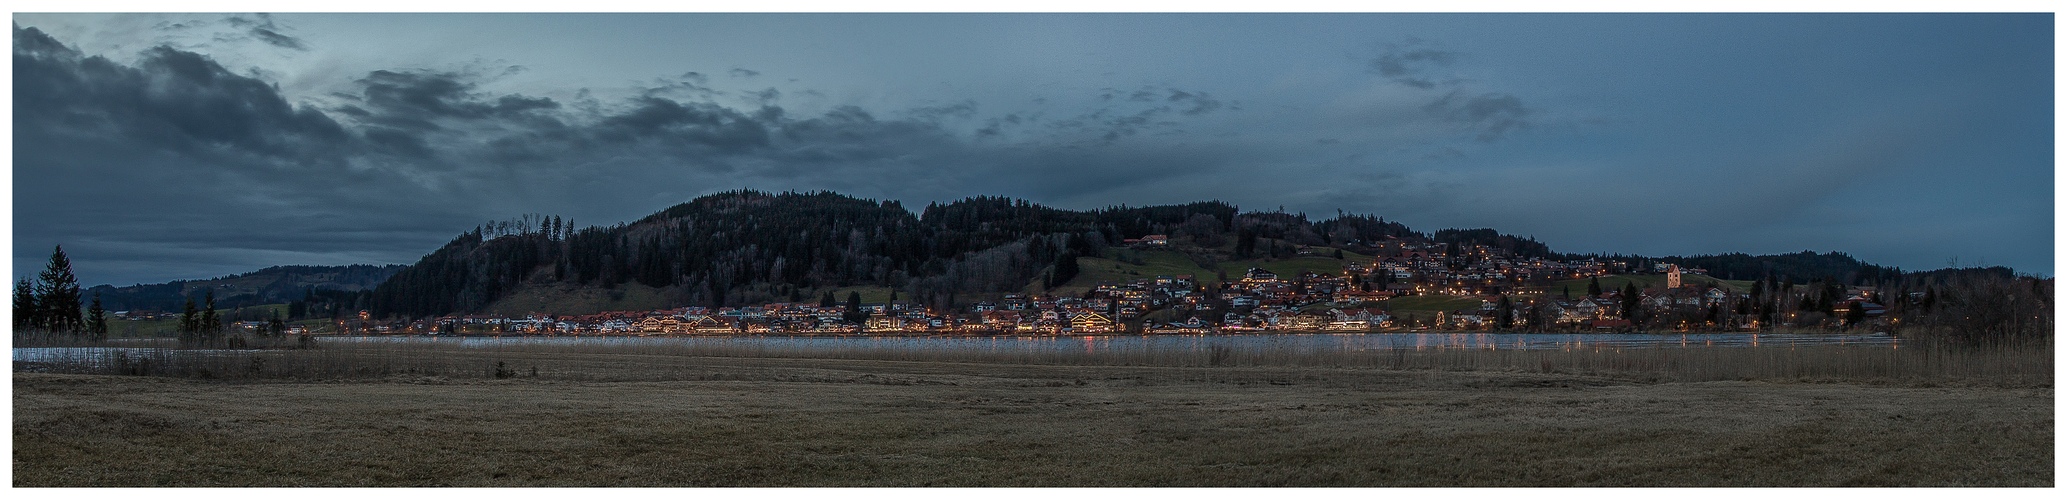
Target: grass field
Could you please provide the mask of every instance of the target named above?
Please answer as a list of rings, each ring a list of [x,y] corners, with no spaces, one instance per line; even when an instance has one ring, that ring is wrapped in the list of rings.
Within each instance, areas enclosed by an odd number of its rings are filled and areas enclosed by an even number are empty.
[[[237,380],[33,373],[13,374],[14,486],[1904,486],[2053,486],[2051,353],[1947,354],[1934,366],[1931,355],[1893,350],[1677,349],[1640,352],[1529,352],[1466,350],[1316,358],[1261,350],[1200,359],[1157,352],[1022,358],[887,352],[804,353],[722,349],[687,350],[582,348],[456,349],[329,346],[295,353],[349,363],[386,360],[385,370],[309,378],[264,376]],[[508,379],[489,375],[497,361],[515,368]]]
[[[891,297],[894,291],[891,287],[879,286],[852,286],[833,289],[835,303],[844,306],[850,293],[859,292],[860,299],[865,304],[874,304],[887,303]],[[823,291],[816,294],[807,294],[806,299],[815,304],[818,299],[822,298]],[[910,297],[899,294],[898,299],[902,301],[910,301]]]
[[[1288,278],[1310,271],[1320,274],[1336,275],[1342,272],[1345,261],[1355,261],[1367,264],[1373,261],[1371,257],[1346,251],[1343,259],[1336,259],[1331,256],[1312,256],[1281,259],[1250,259],[1219,262],[1214,269],[1202,268],[1183,253],[1169,250],[1138,250],[1131,253],[1140,257],[1142,264],[1132,264],[1112,258],[1083,257],[1079,259],[1079,275],[1067,284],[1056,288],[1055,293],[1073,294],[1087,290],[1101,283],[1120,283],[1163,275],[1191,275],[1202,285],[1219,283],[1219,273],[1224,271],[1231,280],[1240,279],[1249,268],[1262,268]]]
[[[1459,310],[1470,311],[1478,311],[1481,305],[1481,299],[1474,297],[1457,297],[1446,295],[1417,295],[1391,298],[1377,303],[1377,307],[1383,308],[1397,315],[1405,313],[1419,313],[1432,316],[1434,312]]]
[[[1082,257],[1078,259],[1079,274],[1065,285],[1056,287],[1051,293],[1075,295],[1103,283],[1125,283],[1136,279],[1153,278],[1160,275],[1191,275],[1202,283],[1218,281],[1212,271],[1201,268],[1182,253],[1170,251],[1141,251],[1134,253],[1141,258],[1142,264],[1137,265],[1110,258]]]
[[[1238,280],[1252,267],[1268,270],[1288,280],[1305,272],[1312,272],[1323,275],[1341,275],[1346,260],[1322,256],[1309,256],[1275,260],[1257,259],[1220,262],[1219,267],[1227,272],[1230,279]],[[1345,252],[1347,260],[1355,260]]]
[[[1657,275],[1610,275],[1599,278],[1603,293],[1622,289],[1625,284],[1634,283],[1638,289],[1662,286],[1667,279],[1663,274]],[[1590,278],[1582,279],[1557,281],[1545,289],[1545,297],[1560,297],[1564,288],[1569,287],[1573,298],[1585,297]],[[1686,284],[1720,284],[1734,291],[1748,293],[1753,281],[1723,280],[1706,276],[1689,274],[1683,276],[1682,281]]]
[[[666,302],[659,289],[632,282],[628,282],[614,289],[605,289],[564,285],[524,285],[508,293],[485,308],[483,313],[514,317],[535,313],[564,314],[591,314],[607,311],[662,309]]]
[[[178,319],[150,320],[129,320],[109,319],[109,337],[114,338],[153,338],[176,337],[178,332]],[[268,317],[275,312],[285,319],[289,308],[287,304],[266,304],[241,308],[242,313],[254,317]],[[285,322],[289,325],[300,325],[317,332],[327,332],[332,329],[330,320],[321,318],[314,318]],[[233,321],[240,310],[217,310],[224,317],[226,322]]]

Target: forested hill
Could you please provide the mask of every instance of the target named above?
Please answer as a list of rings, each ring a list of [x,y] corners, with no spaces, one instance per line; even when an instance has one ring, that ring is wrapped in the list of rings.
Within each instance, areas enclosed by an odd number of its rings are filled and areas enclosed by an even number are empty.
[[[107,310],[137,310],[180,311],[187,299],[202,300],[210,290],[214,292],[217,306],[227,308],[287,302],[304,299],[312,292],[356,292],[370,290],[404,268],[400,265],[350,265],[346,266],[276,266],[241,274],[202,280],[185,280],[156,284],[143,284],[121,287],[106,285],[95,286],[85,291],[86,297],[98,294]]]
[[[464,234],[380,284],[362,304],[380,317],[419,317],[479,311],[517,291],[547,288],[592,290],[655,289],[664,305],[742,305],[786,301],[819,301],[823,293],[844,286],[885,286],[901,291],[903,300],[942,305],[980,295],[1015,292],[1068,282],[1075,274],[1077,256],[1107,256],[1107,249],[1151,234],[1169,235],[1170,247],[1198,261],[1290,257],[1303,245],[1372,253],[1378,241],[1405,241],[1443,245],[1488,245],[1520,257],[1562,257],[1540,242],[1487,229],[1443,230],[1428,235],[1374,216],[1345,214],[1317,223],[1298,213],[1246,212],[1222,202],[1073,211],[1002,197],[979,197],[928,206],[915,214],[895,201],[860,199],[827,192],[774,194],[752,191],[736,191],[705,196],[629,223],[575,229],[553,216],[484,225]],[[1660,259],[1617,257],[1640,267],[1655,260],[1741,271],[1783,269],[1804,279],[1832,276],[1856,281],[1865,265],[1840,254],[1805,254],[1739,258],[1734,255]]]
[[[662,290],[668,303],[708,305],[815,299],[818,291],[853,285],[891,286],[915,291],[926,299],[944,299],[955,293],[1017,292],[1055,265],[1148,234],[1226,235],[1232,229],[1238,209],[1221,202],[1089,211],[1062,210],[1004,198],[981,197],[928,206],[916,216],[893,200],[880,202],[823,192],[774,194],[739,191],[705,196],[627,224],[576,230],[561,226],[557,218],[484,226],[462,235],[378,287],[369,306],[376,315],[419,316],[478,310],[524,285],[563,284],[608,288],[633,283]]]

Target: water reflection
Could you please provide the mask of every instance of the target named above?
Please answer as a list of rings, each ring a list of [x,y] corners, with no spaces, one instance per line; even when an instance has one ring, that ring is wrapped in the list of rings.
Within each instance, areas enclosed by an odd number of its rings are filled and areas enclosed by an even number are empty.
[[[519,345],[646,346],[730,347],[763,350],[826,350],[859,349],[1001,353],[1080,352],[1200,353],[1216,347],[1244,350],[1271,350],[1304,353],[1457,349],[1510,350],[1615,350],[1643,348],[1737,348],[1809,346],[1898,347],[1897,338],[1882,334],[1762,334],[1740,333],[1698,334],[1524,334],[1502,333],[1409,333],[1401,334],[1264,334],[1058,337],[1046,336],[950,337],[899,336],[895,337],[857,336],[823,337],[757,336],[711,337],[422,337],[412,336],[323,338],[320,342],[403,343],[425,342],[474,347],[493,347]],[[118,350],[138,355],[151,348],[99,347],[91,348],[13,348],[14,361],[32,361]]]
[[[1744,333],[1679,334],[1527,334],[1505,333],[1408,333],[1400,334],[1249,334],[1227,335],[1088,336],[998,336],[994,337],[904,336],[887,337],[855,336],[614,337],[485,337],[441,338],[435,342],[465,345],[668,345],[828,349],[875,348],[993,352],[1006,351],[1080,351],[1086,353],[1118,351],[1202,350],[1212,346],[1320,351],[1471,349],[1500,350],[1557,350],[1647,348],[1700,348],[1826,346],[1882,347],[1895,345],[1898,339],[1884,334],[1766,334]],[[423,341],[424,337],[353,337],[326,340],[356,342]]]

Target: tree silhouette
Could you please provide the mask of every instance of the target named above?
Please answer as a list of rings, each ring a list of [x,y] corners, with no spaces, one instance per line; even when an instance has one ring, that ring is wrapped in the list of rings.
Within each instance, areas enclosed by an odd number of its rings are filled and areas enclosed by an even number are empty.
[[[33,282],[25,278],[16,281],[14,292],[14,327],[17,332],[40,328],[40,308],[38,304]]]
[[[71,268],[70,262],[60,245],[54,251],[46,268],[39,276],[36,288],[36,302],[41,312],[42,327],[58,333],[77,334],[83,332],[82,309],[80,288]]]
[[[101,300],[100,294],[96,293],[88,310],[86,323],[87,333],[93,340],[102,340],[108,336],[108,328]]]

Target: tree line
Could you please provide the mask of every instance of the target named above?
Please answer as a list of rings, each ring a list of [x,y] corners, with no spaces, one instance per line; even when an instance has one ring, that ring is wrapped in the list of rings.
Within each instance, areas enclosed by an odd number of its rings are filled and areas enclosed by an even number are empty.
[[[70,261],[60,245],[55,248],[45,269],[33,279],[17,279],[14,290],[14,328],[18,335],[38,333],[88,339],[104,339],[109,334],[104,310],[97,293],[90,306],[82,308],[80,287],[71,267]]]

